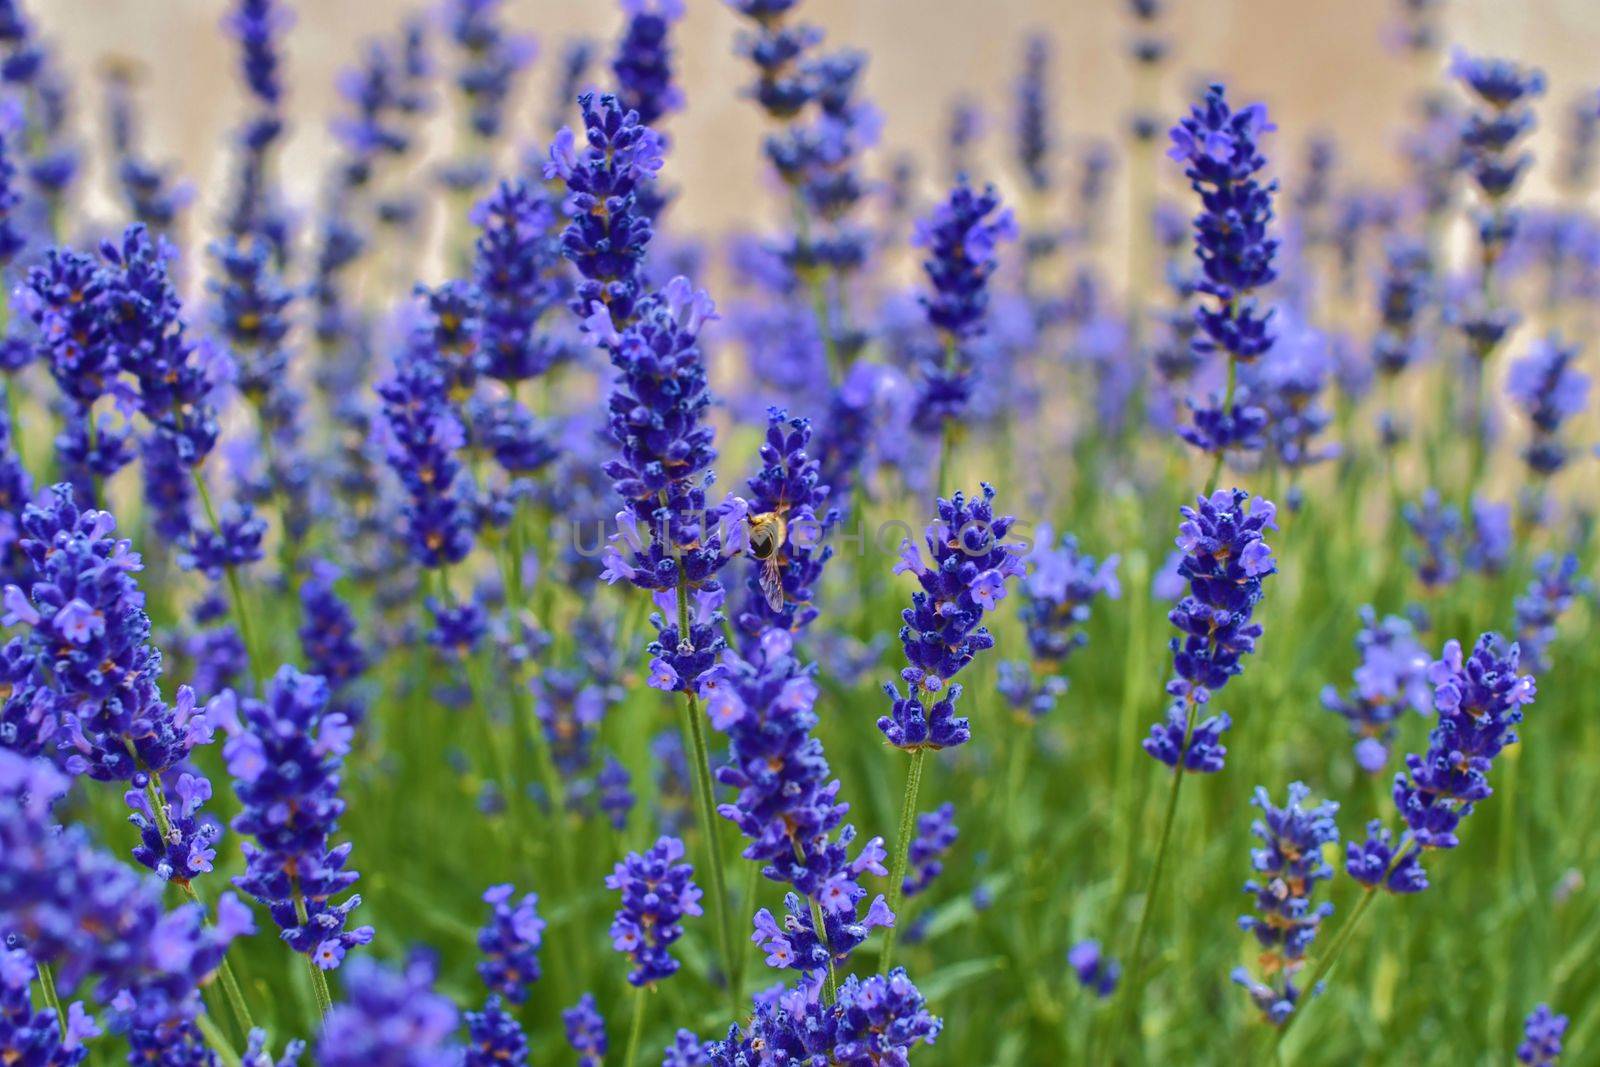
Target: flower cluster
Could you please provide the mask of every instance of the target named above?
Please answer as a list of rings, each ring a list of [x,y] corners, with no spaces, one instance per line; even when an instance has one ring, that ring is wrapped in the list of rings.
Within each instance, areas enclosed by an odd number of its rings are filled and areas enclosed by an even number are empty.
[[[927,251],[923,266],[934,292],[922,299],[928,321],[937,333],[938,345],[923,357],[923,378],[912,415],[913,425],[925,433],[939,433],[949,422],[963,417],[971,397],[972,342],[984,333],[988,302],[988,281],[998,267],[997,252],[999,242],[1017,237],[1017,226],[1010,210],[1001,208],[998,194],[992,186],[977,194],[963,178],[929,216],[917,222],[912,244]]]
[[[480,346],[486,374],[511,385],[537,377],[549,370],[563,353],[557,340],[538,324],[560,298],[560,290],[549,274],[560,256],[552,231],[556,209],[548,197],[526,181],[502,182],[493,194],[477,206],[471,219],[479,227],[472,276],[482,299]]]
[[[55,825],[50,808],[65,792],[69,781],[48,763],[0,748],[0,926],[11,945],[24,945],[33,962],[52,966],[59,989],[66,993],[93,979],[99,1000],[115,1006],[133,1030],[191,1031],[200,987],[216,972],[232,939],[255,932],[248,911],[231,892],[220,896],[209,924],[200,905],[183,905],[168,912],[163,906],[161,883],[137,873],[95,846],[82,828]],[[84,1034],[81,1008],[64,1020]],[[0,973],[15,965],[10,958],[0,965]]]
[[[1274,129],[1260,103],[1233,111],[1221,85],[1211,85],[1202,101],[1171,130],[1170,157],[1183,163],[1192,188],[1200,195],[1202,209],[1193,221],[1195,252],[1202,268],[1197,290],[1214,298],[1217,305],[1195,310],[1199,331],[1192,342],[1196,353],[1222,352],[1231,362],[1250,363],[1270,349],[1274,339],[1270,329],[1271,311],[1261,312],[1252,294],[1277,278],[1274,261],[1279,242],[1268,234],[1277,182],[1262,183],[1257,176],[1267,163],[1260,149],[1260,137]],[[1258,448],[1259,413],[1227,396],[1218,405],[1195,409],[1195,421],[1185,439],[1203,450],[1219,453],[1231,447]]]
[[[1577,596],[1592,593],[1593,581],[1580,575],[1578,559],[1571,553],[1561,558],[1545,553],[1534,564],[1534,575],[1523,594],[1515,602],[1515,635],[1526,668],[1535,674],[1549,668],[1547,652],[1556,635],[1556,625]]]
[[[514,1014],[507,1011],[498,995],[490,995],[482,1012],[465,1012],[469,1043],[463,1063],[465,1067],[525,1067],[530,1057],[527,1036]]]
[[[1052,527],[1043,523],[1037,532],[1035,547],[1028,557],[1028,572],[1022,583],[1022,615],[1033,659],[1057,669],[1069,655],[1088,641],[1083,629],[1090,616],[1090,606],[1098,595],[1114,600],[1121,596],[1116,573],[1119,559],[1115,554],[1101,561],[1079,551],[1076,537],[1064,532],[1058,542]]]
[[[1115,990],[1121,976],[1121,964],[1104,954],[1100,942],[1094,939],[1087,939],[1072,945],[1067,955],[1067,962],[1082,986],[1093,991],[1097,996],[1103,999],[1110,996]]]
[[[326,1067],[369,1067],[381,1063],[403,1064],[407,1067],[460,1067],[462,1051],[453,1041],[459,1018],[454,1003],[434,990],[437,966],[430,956],[415,952],[398,971],[365,959],[352,961],[347,998],[326,1015],[315,1049],[315,1062]]]
[[[616,913],[610,929],[614,949],[627,954],[635,965],[627,980],[634,986],[651,985],[674,974],[680,963],[667,950],[682,934],[681,918],[701,915],[701,890],[692,882],[693,866],[679,862],[686,852],[680,839],[662,836],[645,854],[630,852],[606,879],[606,887],[622,893],[622,906]]]
[[[426,567],[442,567],[461,562],[471,550],[474,537],[470,507],[455,483],[462,467],[456,454],[466,445],[465,429],[450,402],[448,377],[429,345],[432,331],[419,328],[393,377],[377,386],[382,405],[386,458],[409,495],[404,511],[409,548],[415,560]]]
[[[479,932],[477,943],[483,957],[477,966],[478,973],[491,992],[515,1004],[526,1003],[532,983],[540,978],[541,972],[538,957],[546,924],[537,911],[538,896],[531,892],[514,901],[515,889],[510,883],[492,886],[484,892],[483,899],[493,909],[490,921]]]
[[[820,463],[808,454],[812,435],[809,419],[790,419],[781,408],[768,411],[766,435],[758,451],[763,467],[748,482],[746,509],[751,516],[772,516],[782,521],[776,528],[786,534],[781,543],[762,547],[771,549],[771,560],[754,560],[746,585],[745,605],[735,620],[748,652],[772,627],[799,634],[818,616],[811,602],[824,567],[833,554],[831,548],[819,545],[824,535],[839,519],[838,509],[830,507],[831,487],[820,483]],[[775,569],[783,606],[774,609],[763,586],[762,571]]]
[[[1585,409],[1591,378],[1576,367],[1577,350],[1551,338],[1538,342],[1527,356],[1511,364],[1506,384],[1507,392],[1532,423],[1533,435],[1523,454],[1526,463],[1536,475],[1547,476],[1558,472],[1567,462],[1568,450],[1559,437],[1562,424]]]
[[[58,723],[53,741],[67,771],[105,781],[129,781],[140,769],[159,773],[181,762],[195,745],[210,743],[211,729],[206,717],[195,708],[192,691],[169,707],[160,696],[161,656],[150,643],[150,623],[135,575],[144,565],[127,540],[115,537],[116,521],[108,512],[77,509],[70,486],[56,485],[39,503],[23,509],[21,546],[29,565],[27,592],[15,584],[5,587],[3,625],[26,627],[7,647],[6,659],[21,672],[8,701],[48,711]]]
[[[878,727],[891,744],[907,750],[956,747],[971,739],[968,721],[954,712],[962,688],[950,680],[971,662],[976,653],[993,647],[994,639],[981,620],[1007,593],[1007,581],[1024,575],[1020,547],[1006,540],[1015,520],[1010,516],[996,516],[993,508],[994,488],[984,483],[981,499],[968,499],[958,491],[951,500],[937,500],[938,517],[927,529],[925,540],[931,560],[925,562],[912,540],[905,540],[894,573],[914,573],[921,587],[912,597],[912,606],[901,613],[904,623],[898,635],[910,665],[900,674],[908,689],[903,698],[892,683],[884,686],[893,703],[891,713],[878,719]]]
[[[142,774],[134,776],[133,787],[125,793],[125,801],[134,813],[128,819],[140,832],[140,844],[132,851],[135,860],[154,871],[163,880],[185,886],[198,875],[212,870],[216,843],[221,835],[221,828],[214,819],[201,816],[203,805],[212,797],[212,784],[204,776],[187,771],[176,773],[172,793],[177,802],[163,801],[159,815],[153,808],[145,788],[146,780]],[[193,705],[193,691],[183,686],[178,698]]]
[[[1398,849],[1393,835],[1380,819],[1372,819],[1367,826],[1367,836],[1362,842],[1350,840],[1346,846],[1346,873],[1356,882],[1371,889],[1382,888],[1393,894],[1409,894],[1422,891],[1429,886],[1425,870],[1420,865],[1420,850],[1403,841]]]
[[[825,1005],[802,989],[790,990],[760,1002],[746,1029],[734,1025],[724,1041],[714,1042],[706,1049],[711,1067],[739,1067],[759,1063],[904,1064],[915,1045],[935,1043],[943,1023],[928,1011],[923,997],[901,967],[887,974],[861,979],[852,975],[840,985],[836,1002]]]
[[[562,1018],[568,1043],[577,1054],[579,1067],[601,1067],[608,1048],[604,1019],[598,1012],[596,1002],[592,994],[585,993],[574,1007],[562,1011]]]
[[[1196,724],[1196,711],[1241,670],[1241,658],[1253,651],[1263,629],[1250,619],[1262,596],[1264,579],[1277,571],[1273,555],[1264,538],[1265,531],[1276,529],[1274,504],[1238,489],[1217,491],[1208,499],[1199,497],[1195,507],[1185,507],[1176,544],[1183,554],[1176,573],[1189,584],[1189,591],[1169,613],[1169,620],[1184,635],[1171,641],[1175,675],[1166,690],[1174,699],[1164,722],[1154,725],[1142,746],[1149,755],[1170,767],[1209,773],[1221,770],[1226,753],[1219,736],[1232,724],[1227,712],[1218,712]]]
[[[469,122],[474,133],[480,138],[491,139],[499,135],[504,119],[504,111],[518,75],[534,59],[535,47],[532,39],[508,33],[499,20],[500,0],[451,0],[446,9],[449,32],[463,54],[454,81],[467,102]]]
[[[955,843],[958,833],[954,820],[954,806],[947,801],[934,811],[920,814],[917,820],[917,836],[910,845],[908,856],[909,869],[902,886],[903,894],[909,897],[923,892],[943,870],[943,857]]]
[[[1516,221],[1505,202],[1532,158],[1520,149],[1520,142],[1534,127],[1534,117],[1526,102],[1544,93],[1544,74],[1501,59],[1473,57],[1459,50],[1451,58],[1450,73],[1465,85],[1481,106],[1467,114],[1460,131],[1460,142],[1468,171],[1487,208],[1477,221],[1485,262],[1491,266],[1515,233]]]
[[[668,114],[683,107],[683,93],[672,81],[670,34],[672,25],[684,16],[684,0],[624,0],[623,7],[628,19],[611,65],[619,87],[618,96],[623,107],[637,113],[642,124],[653,126]]]
[[[729,760],[717,772],[718,781],[739,791],[733,800],[718,808],[750,841],[742,855],[762,864],[765,877],[795,887],[785,900],[788,915],[782,927],[764,908],[756,918],[756,940],[765,942],[769,965],[812,971],[825,970],[829,960],[845,960],[873,928],[892,921],[883,896],[874,897],[863,917],[858,908],[869,895],[860,878],[866,873],[884,874],[882,839],[870,839],[852,860],[848,849],[856,837],[853,826],[840,826],[849,806],[838,801],[839,782],[834,780],[820,741],[811,734],[818,722],[814,709],[818,693],[812,670],[794,659],[792,634],[774,627],[764,632],[748,660],[728,651],[717,665],[700,676],[699,690],[713,725],[729,737]],[[810,910],[800,898],[818,904],[824,928],[819,939]]]
[[[100,1034],[100,1030],[81,1002],[73,1001],[68,1008],[64,1027],[53,1009],[33,1011],[30,990],[36,966],[23,948],[0,949],[0,1047],[10,1050],[28,1067],[76,1067],[87,1055],[86,1041]]]
[[[332,900],[358,880],[356,872],[345,869],[352,845],[329,846],[345,804],[339,795],[342,761],[349,748],[352,730],[343,714],[328,711],[330,693],[325,680],[284,665],[267,686],[265,700],[240,700],[235,727],[223,751],[242,808],[232,828],[255,842],[243,845],[247,870],[234,883],[268,907],[285,940],[294,951],[308,955],[319,968],[336,969],[350,947],[371,941],[372,927],[347,928],[349,912],[361,903],[357,894],[336,905]]]
[[[324,559],[311,563],[309,577],[301,587],[300,596],[303,618],[298,635],[310,672],[322,676],[333,692],[338,710],[354,723],[362,719],[362,704],[346,691],[370,667],[370,658],[357,633],[356,620],[349,606],[338,594],[335,585],[340,577],[339,569]]]
[[[1568,1025],[1568,1016],[1555,1014],[1546,1004],[1540,1004],[1526,1018],[1524,1028],[1525,1039],[1516,1050],[1517,1062],[1534,1067],[1554,1067],[1563,1050],[1563,1041]]]
[[[1487,779],[1494,760],[1506,746],[1516,741],[1514,726],[1523,719],[1522,708],[1532,703],[1537,693],[1534,678],[1519,672],[1520,649],[1514,644],[1507,646],[1497,634],[1482,634],[1469,656],[1454,639],[1446,643],[1442,657],[1429,666],[1428,680],[1434,687],[1434,706],[1438,715],[1425,755],[1407,755],[1406,772],[1396,775],[1392,794],[1411,841],[1421,849],[1450,849],[1458,845],[1457,828],[1478,802],[1492,794]]]
[[[1333,870],[1323,859],[1324,847],[1338,842],[1339,833],[1335,817],[1339,805],[1330,801],[1311,807],[1305,805],[1311,791],[1301,782],[1289,785],[1287,805],[1277,808],[1264,788],[1258,787],[1251,802],[1262,811],[1251,830],[1263,846],[1252,851],[1252,865],[1257,877],[1246,884],[1245,891],[1253,896],[1258,915],[1240,916],[1240,928],[1254,935],[1263,950],[1260,962],[1266,981],[1256,981],[1244,967],[1233,971],[1233,980],[1244,987],[1271,1023],[1281,1025],[1292,1013],[1301,991],[1294,985],[1294,975],[1304,964],[1305,951],[1316,935],[1322,920],[1334,911],[1331,903],[1312,904],[1316,883],[1333,877]]]
[[[1369,605],[1360,612],[1363,624],[1354,641],[1362,660],[1353,673],[1354,687],[1345,697],[1331,684],[1321,691],[1322,706],[1344,717],[1355,740],[1354,751],[1357,764],[1366,772],[1376,774],[1387,765],[1395,733],[1395,724],[1408,706],[1421,715],[1431,711],[1431,689],[1427,686],[1426,671],[1430,661],[1408,620],[1392,615],[1379,620]]]
[[[561,237],[561,253],[575,265],[582,277],[573,300],[574,311],[587,321],[597,311],[606,312],[617,331],[633,321],[643,291],[640,273],[646,245],[652,236],[651,220],[638,210],[636,190],[656,176],[663,164],[662,146],[656,133],[612,96],[587,93],[579,97],[587,144],[581,151],[571,127],[563,127],[554,140],[543,171],[545,179],[564,181],[570,193],[563,207],[571,221]]]

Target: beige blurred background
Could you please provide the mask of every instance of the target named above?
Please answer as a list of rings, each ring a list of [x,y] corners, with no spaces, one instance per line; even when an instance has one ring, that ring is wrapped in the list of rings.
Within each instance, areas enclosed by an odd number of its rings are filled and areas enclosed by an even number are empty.
[[[1066,146],[1119,131],[1132,80],[1123,47],[1132,29],[1122,0],[804,0],[803,15],[827,31],[829,45],[864,47],[872,56],[865,90],[885,114],[885,150],[918,149],[935,175],[948,100],[959,92],[979,96],[991,121],[986,167],[1004,179],[1009,98],[1024,34],[1040,28],[1054,37],[1058,132]],[[1305,135],[1323,129],[1336,135],[1351,166],[1379,179],[1394,174],[1394,139],[1415,75],[1386,43],[1398,18],[1399,0],[1173,0],[1167,20],[1173,52],[1163,88],[1163,112],[1174,115],[1198,76],[1224,75],[1239,96],[1266,100],[1281,128],[1279,172],[1292,179]],[[224,0],[23,0],[79,81],[79,114],[97,148],[101,101],[91,73],[108,54],[134,58],[145,68],[140,100],[146,156],[174,160],[200,188],[203,217],[214,217],[226,171],[221,146],[240,106],[235,50],[218,29]],[[759,116],[738,90],[748,79],[748,65],[732,51],[741,20],[718,0],[687,0],[689,14],[676,35],[678,62],[689,107],[670,121],[675,140],[670,179],[682,189],[676,222],[705,233],[752,224],[775,205],[763,191]],[[285,181],[304,203],[316,189],[329,145],[326,129],[337,71],[352,61],[363,38],[390,30],[419,5],[383,0],[305,0],[285,49],[293,126],[284,158]],[[1441,15],[1447,41],[1539,63],[1551,77],[1550,105],[1564,105],[1575,93],[1600,84],[1600,7],[1592,0],[1446,0]],[[543,54],[522,85],[518,140],[541,141],[554,60],[565,40],[579,33],[610,43],[621,20],[617,4],[601,0],[507,0],[508,22],[538,37]],[[1537,147],[1544,156],[1557,121],[1548,107]]]

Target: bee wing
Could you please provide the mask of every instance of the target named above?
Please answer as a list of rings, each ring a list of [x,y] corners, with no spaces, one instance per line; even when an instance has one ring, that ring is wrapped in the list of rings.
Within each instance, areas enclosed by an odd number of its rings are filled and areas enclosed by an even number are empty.
[[[770,608],[775,612],[781,611],[785,603],[785,596],[782,584],[782,573],[776,554],[762,562],[759,574],[760,587]]]

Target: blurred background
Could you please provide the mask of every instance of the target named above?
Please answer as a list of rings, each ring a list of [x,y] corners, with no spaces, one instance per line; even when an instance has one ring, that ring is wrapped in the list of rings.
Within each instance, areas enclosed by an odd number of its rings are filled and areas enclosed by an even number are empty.
[[[831,45],[860,47],[871,55],[864,92],[884,113],[883,142],[873,163],[882,174],[896,154],[918,147],[924,193],[944,179],[941,163],[924,157],[942,142],[950,101],[965,94],[980,104],[988,135],[973,169],[1007,186],[1011,98],[1028,32],[1043,30],[1053,39],[1058,135],[1068,153],[1121,131],[1134,75],[1124,47],[1133,33],[1125,3],[1105,0],[806,0],[805,17],[826,30]],[[1308,136],[1331,132],[1350,171],[1381,182],[1398,173],[1396,147],[1410,94],[1427,72],[1406,64],[1398,46],[1404,5],[1396,0],[1178,0],[1165,17],[1173,58],[1160,91],[1160,114],[1175,117],[1199,79],[1226,73],[1234,98],[1264,100],[1281,129],[1276,167],[1288,187]],[[243,106],[234,54],[217,31],[224,0],[53,0],[32,6],[45,36],[54,40],[81,93],[110,57],[135,62],[146,155],[172,160],[199,188],[201,220],[215,218],[226,190],[226,136]],[[687,231],[720,233],[756,222],[782,202],[761,190],[768,171],[759,150],[761,115],[739,90],[748,80],[747,62],[734,53],[740,20],[718,0],[687,0],[687,18],[675,34],[676,61],[689,105],[668,122],[675,142],[668,176],[681,191],[674,218]],[[1538,63],[1551,81],[1533,150],[1545,158],[1561,125],[1550,117],[1579,93],[1594,93],[1600,26],[1589,0],[1451,0],[1431,13],[1445,43]],[[316,192],[331,145],[325,117],[333,111],[338,73],[357,59],[361,42],[428,6],[383,0],[299,4],[285,52],[291,124],[282,169],[291,196],[303,203]],[[506,0],[507,23],[535,36],[541,52],[513,102],[513,141],[542,150],[557,58],[565,41],[584,36],[609,46],[623,20],[616,5],[585,0]],[[102,101],[76,101],[90,137],[104,129]],[[1535,196],[1545,189],[1545,174],[1536,168],[1527,187]],[[1163,180],[1178,179],[1176,165],[1162,166]]]

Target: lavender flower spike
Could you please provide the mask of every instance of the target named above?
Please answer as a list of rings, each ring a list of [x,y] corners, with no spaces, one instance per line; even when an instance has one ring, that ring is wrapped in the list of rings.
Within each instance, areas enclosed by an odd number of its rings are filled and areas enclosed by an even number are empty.
[[[994,488],[984,483],[981,499],[969,499],[958,491],[951,500],[938,500],[938,516],[927,529],[925,541],[931,559],[926,561],[909,538],[901,546],[901,558],[893,572],[915,574],[922,588],[913,594],[911,607],[902,612],[900,639],[910,665],[900,673],[908,688],[905,697],[891,683],[884,688],[893,701],[891,713],[878,719],[878,727],[893,746],[908,750],[956,747],[971,739],[968,721],[954,713],[962,686],[950,682],[979,652],[993,647],[993,636],[981,624],[985,611],[992,611],[1007,594],[1009,580],[1022,577],[1024,569],[1019,545],[1005,540],[1016,520],[1010,516],[996,516],[993,508]]]

